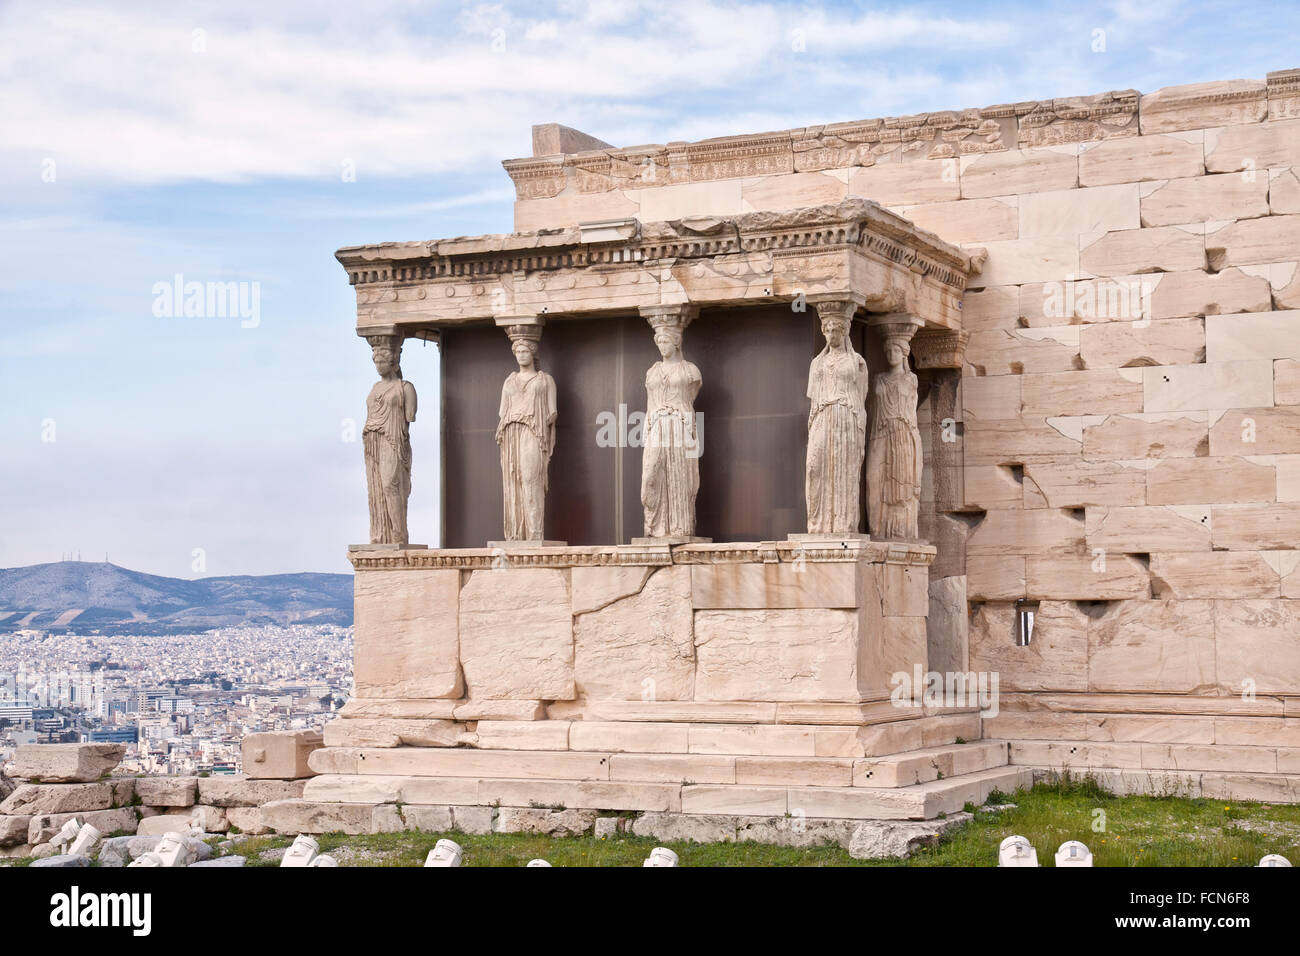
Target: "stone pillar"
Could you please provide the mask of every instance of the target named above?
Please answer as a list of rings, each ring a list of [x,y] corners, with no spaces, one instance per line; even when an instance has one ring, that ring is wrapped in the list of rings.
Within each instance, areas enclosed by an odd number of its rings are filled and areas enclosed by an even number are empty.
[[[645,538],[633,538],[632,544],[702,542],[710,539],[695,536],[695,504],[699,486],[699,460],[702,452],[693,403],[703,383],[698,368],[683,358],[683,332],[698,312],[692,304],[645,306],[639,310],[651,326],[661,357],[646,373],[647,410],[645,414],[641,493]]]
[[[964,506],[963,437],[959,388],[968,333],[954,330],[930,329],[918,331],[911,342],[916,369],[930,382],[930,461],[933,489],[932,509],[921,521],[938,554],[930,569],[927,638],[931,668],[943,672],[968,670],[968,615],[966,595],[965,544],[969,526],[959,515]]]
[[[867,495],[870,530],[873,539],[915,541],[919,539],[918,523],[923,460],[921,440],[917,422],[918,380],[908,366],[909,342],[922,321],[906,313],[889,313],[874,316],[868,321],[882,339],[888,370],[877,374],[871,385],[871,411],[868,435]]]
[[[549,464],[555,445],[557,409],[556,387],[553,378],[538,367],[537,354],[545,318],[539,315],[497,316],[495,324],[504,329],[512,344],[512,351],[519,367],[503,383],[495,439],[500,449],[503,489],[503,542],[489,542],[489,546],[563,546],[565,542],[544,540],[545,497],[548,485]]]

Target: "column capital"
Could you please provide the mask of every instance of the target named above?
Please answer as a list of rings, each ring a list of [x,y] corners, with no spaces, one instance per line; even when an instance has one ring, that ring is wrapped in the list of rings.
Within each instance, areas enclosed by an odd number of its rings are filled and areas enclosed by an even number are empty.
[[[850,292],[824,292],[807,295],[804,300],[815,308],[819,319],[829,317],[839,317],[849,321],[853,319],[858,310],[862,309],[865,304],[865,297],[859,294]]]
[[[677,303],[675,304],[662,304],[639,307],[639,313],[654,329],[667,328],[683,331],[698,316],[698,307],[693,303]]]
[[[969,336],[969,332],[947,329],[922,329],[915,334],[911,341],[911,349],[917,369],[959,369],[963,366],[965,349]]]

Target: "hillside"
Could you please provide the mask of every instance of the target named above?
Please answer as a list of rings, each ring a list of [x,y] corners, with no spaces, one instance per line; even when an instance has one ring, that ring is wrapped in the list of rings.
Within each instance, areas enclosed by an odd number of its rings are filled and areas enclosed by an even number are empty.
[[[106,633],[128,631],[155,633],[247,624],[282,624],[301,623],[351,625],[352,621],[352,576],[348,574],[300,573],[259,576],[229,576],[187,580],[146,574],[107,563],[67,561],[0,570],[0,632],[25,627],[85,632],[97,629]]]

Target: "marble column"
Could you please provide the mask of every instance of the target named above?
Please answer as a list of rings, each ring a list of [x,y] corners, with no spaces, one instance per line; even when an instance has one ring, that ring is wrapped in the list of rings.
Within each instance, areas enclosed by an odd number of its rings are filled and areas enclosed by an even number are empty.
[[[921,438],[917,422],[918,380],[908,365],[909,343],[921,320],[902,313],[890,313],[871,317],[870,322],[882,341],[887,370],[877,373],[872,382],[868,437],[867,492],[869,524],[873,540],[917,541],[919,537],[918,523],[923,463]]]
[[[654,340],[662,358],[646,372],[647,409],[645,414],[641,493],[645,538],[634,538],[632,543],[707,541],[695,535],[695,504],[699,486],[699,460],[702,452],[693,403],[703,383],[698,368],[683,357],[683,333],[696,314],[694,306],[683,305],[642,307],[640,311],[654,331]]]
[[[860,496],[862,469],[866,445],[868,373],[864,358],[853,348],[850,333],[858,302],[849,298],[829,298],[813,302],[826,345],[811,362],[806,395],[810,402],[805,477],[807,530],[810,535],[856,535],[860,533]]]

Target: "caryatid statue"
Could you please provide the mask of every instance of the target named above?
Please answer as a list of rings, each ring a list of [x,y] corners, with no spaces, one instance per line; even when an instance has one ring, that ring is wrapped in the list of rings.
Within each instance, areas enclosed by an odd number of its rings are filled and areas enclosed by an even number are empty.
[[[864,358],[854,350],[850,338],[850,328],[856,305],[851,299],[821,302],[816,306],[826,346],[811,362],[807,392],[810,402],[806,467],[806,497],[809,534],[854,534],[860,530],[860,484],[865,448],[867,417],[868,372]]]
[[[371,544],[408,544],[407,506],[410,493],[412,456],[408,425],[416,419],[417,398],[414,386],[403,379],[400,364],[402,335],[371,335],[366,337],[372,348],[373,361],[381,379],[371,388],[367,399],[367,418],[362,432],[368,491]]]
[[[884,353],[889,369],[876,375],[872,387],[873,394],[867,474],[868,488],[868,512],[872,537],[877,539],[915,541],[919,537],[918,517],[923,465],[921,438],[917,423],[918,379],[908,368],[909,342],[916,326],[910,323],[884,324],[877,326],[884,339]]]
[[[654,340],[662,358],[646,372],[647,409],[645,414],[641,493],[645,536],[654,538],[693,537],[695,533],[695,503],[699,487],[699,457],[701,452],[693,404],[703,382],[698,367],[684,359],[682,352],[683,331],[694,316],[693,308],[686,306],[645,308],[642,312],[654,331]]]
[[[556,387],[553,377],[537,368],[537,354],[542,328],[540,323],[507,325],[506,329],[519,368],[507,377],[502,387],[498,424],[495,435],[500,451],[503,486],[504,518],[504,539],[508,541],[538,541],[544,538],[545,497],[548,485],[548,466],[555,444],[557,410]]]

